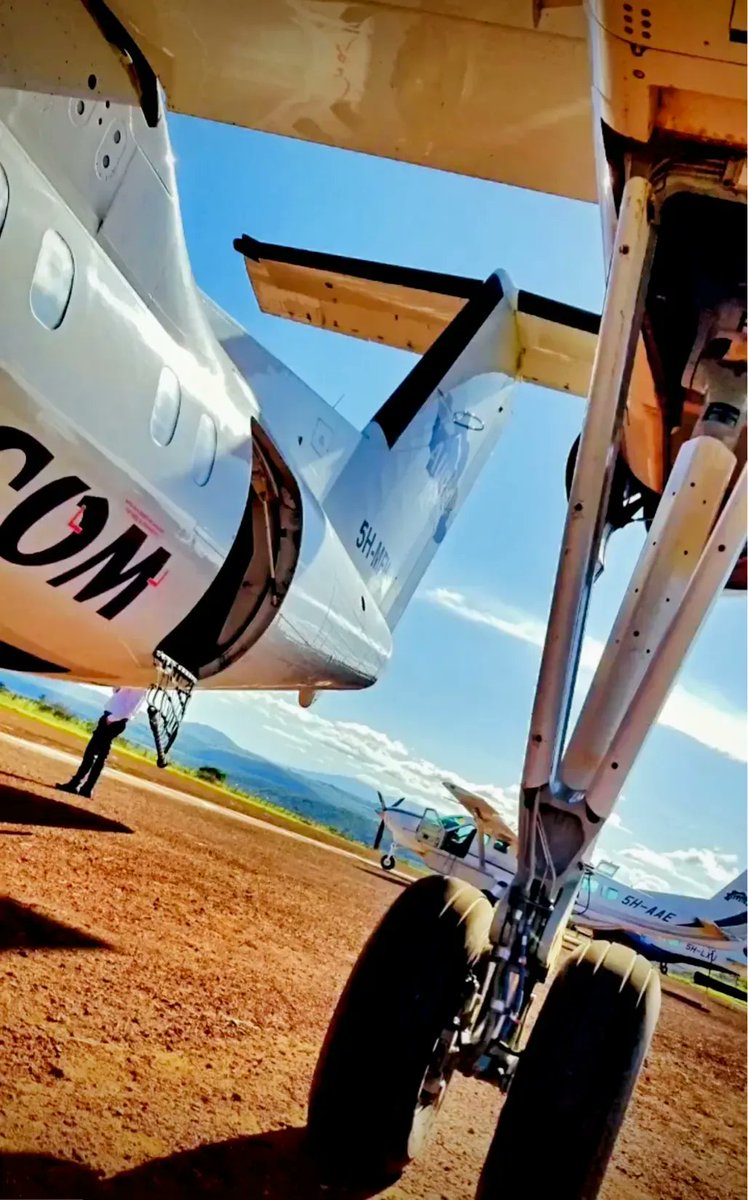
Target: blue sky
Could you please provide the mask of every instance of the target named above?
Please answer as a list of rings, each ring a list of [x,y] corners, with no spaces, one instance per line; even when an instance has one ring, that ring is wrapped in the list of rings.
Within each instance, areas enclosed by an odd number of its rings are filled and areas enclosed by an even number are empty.
[[[190,716],[216,723],[248,749],[294,765],[358,776],[390,793],[433,794],[439,778],[449,773],[487,789],[513,809],[564,513],[563,473],[567,452],[582,423],[583,405],[576,399],[525,386],[515,392],[513,419],[398,628],[394,659],[382,681],[366,693],[323,696],[307,715],[287,695],[196,697]],[[598,211],[592,206],[191,119],[173,117],[171,125],[188,247],[198,285],[360,428],[413,364],[406,354],[259,314],[232,239],[245,232],[265,240],[481,277],[501,265],[520,287],[599,311],[604,290]],[[745,865],[746,651],[745,601],[721,599],[682,673],[679,689],[628,781],[615,826],[607,829],[601,847],[639,884],[710,893]],[[606,632],[639,548],[640,532],[631,528],[610,545],[607,570],[596,590],[589,625],[588,661]]]

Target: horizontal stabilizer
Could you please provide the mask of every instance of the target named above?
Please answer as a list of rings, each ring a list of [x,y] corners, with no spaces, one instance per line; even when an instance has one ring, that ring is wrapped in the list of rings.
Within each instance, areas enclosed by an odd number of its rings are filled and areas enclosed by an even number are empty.
[[[422,354],[471,297],[480,290],[483,281],[462,277],[262,243],[245,235],[234,243],[237,250],[244,255],[248,275],[260,308],[264,312]]]
[[[716,941],[722,940],[729,941],[730,939],[718,925],[708,920],[698,919],[693,924],[698,928],[700,937],[708,937]]]
[[[262,312],[423,355],[463,308],[483,287],[482,281],[471,278],[268,244],[245,235],[233,244],[244,257],[248,276]],[[520,350],[517,378],[561,391],[586,396],[596,346],[599,316],[528,292],[518,291],[516,304]]]

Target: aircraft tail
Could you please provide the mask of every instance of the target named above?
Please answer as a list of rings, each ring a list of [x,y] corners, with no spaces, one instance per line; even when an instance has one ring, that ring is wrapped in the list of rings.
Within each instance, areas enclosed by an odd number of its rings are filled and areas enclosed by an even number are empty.
[[[496,444],[508,415],[512,384],[524,379],[566,392],[586,395],[598,324],[596,316],[516,289],[502,271],[483,281],[264,244],[246,236],[234,243],[244,257],[248,275],[262,311],[372,341],[422,353],[419,361],[371,420],[324,500],[326,511],[391,628],[396,624]]]
[[[742,915],[745,923],[746,913],[748,906],[748,870],[744,871],[718,891],[712,898],[710,902],[710,914],[713,919],[729,918]]]
[[[430,348],[364,429],[356,450],[326,498],[330,518],[391,627],[395,625],[497,441],[507,417],[513,379],[501,366],[516,357],[514,311],[498,275],[492,275]]]

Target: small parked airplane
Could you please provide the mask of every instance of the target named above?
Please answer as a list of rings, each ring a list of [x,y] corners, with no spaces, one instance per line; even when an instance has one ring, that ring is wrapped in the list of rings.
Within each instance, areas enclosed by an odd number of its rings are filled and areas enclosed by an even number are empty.
[[[639,891],[613,878],[618,868],[609,862],[586,868],[573,908],[573,922],[596,931],[607,931],[619,941],[624,934],[665,953],[672,949],[671,961],[686,961],[675,952],[692,950],[698,962],[715,965],[719,961],[734,965],[744,961],[747,928],[746,870],[708,900],[700,901],[688,895]],[[396,846],[401,846],[438,874],[466,881],[495,900],[512,884],[517,866],[516,851],[517,838],[492,800],[445,780],[443,784],[465,812],[452,812],[402,799],[386,806],[380,794],[381,822],[373,845],[378,849],[386,829],[392,838],[389,852],[382,856],[381,864],[386,871],[394,867]]]

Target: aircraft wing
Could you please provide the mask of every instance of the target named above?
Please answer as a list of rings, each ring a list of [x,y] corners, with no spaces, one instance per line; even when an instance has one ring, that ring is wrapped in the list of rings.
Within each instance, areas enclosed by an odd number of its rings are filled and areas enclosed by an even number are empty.
[[[505,841],[511,848],[517,845],[517,835],[506,822],[501,814],[497,805],[487,797],[473,793],[453,783],[444,783],[453,797],[465,808],[488,835],[497,840]]]
[[[262,312],[420,354],[424,353],[465,304],[483,286],[480,280],[264,243],[246,235],[235,241],[235,248],[244,256],[248,277]],[[519,341],[519,361],[506,367],[515,377],[558,390],[586,396],[597,341],[598,315],[524,291],[518,291],[516,301]]]
[[[169,108],[176,112],[584,200],[596,199],[592,136],[591,81],[582,0],[397,0],[360,0],[354,5],[312,0],[89,0],[54,0],[55,22],[48,21],[49,0],[27,0],[4,6],[0,83],[77,96],[90,78],[96,98],[128,98],[154,113],[155,78],[163,85]],[[23,54],[3,54],[6,47],[23,47]]]

